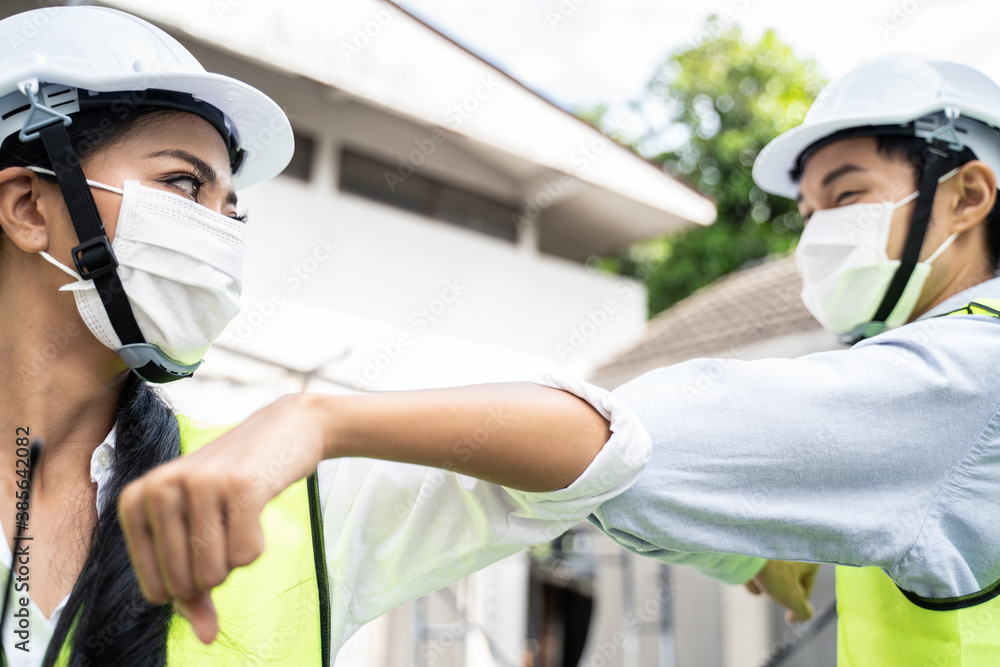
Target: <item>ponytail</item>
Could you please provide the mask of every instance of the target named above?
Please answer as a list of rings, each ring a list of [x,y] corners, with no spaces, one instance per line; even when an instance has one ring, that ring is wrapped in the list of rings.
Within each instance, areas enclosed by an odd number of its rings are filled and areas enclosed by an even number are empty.
[[[70,666],[88,667],[92,665],[142,667],[165,666],[167,629],[173,612],[172,604],[152,605],[143,598],[132,566],[116,511],[119,495],[125,486],[148,471],[179,456],[179,428],[174,414],[157,392],[138,376],[130,372],[116,412],[115,459],[113,474],[108,482],[106,501],[91,537],[91,548],[79,579],[70,596],[57,624],[44,663],[44,667],[52,667],[68,635],[72,644]]]

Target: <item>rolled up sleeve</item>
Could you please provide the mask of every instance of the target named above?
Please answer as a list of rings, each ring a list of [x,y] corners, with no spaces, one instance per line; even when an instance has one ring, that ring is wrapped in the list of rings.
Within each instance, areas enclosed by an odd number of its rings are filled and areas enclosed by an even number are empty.
[[[583,520],[602,503],[629,488],[638,478],[652,451],[649,435],[629,408],[609,392],[575,378],[547,375],[530,379],[536,384],[567,391],[585,400],[609,421],[611,436],[584,472],[567,487],[549,492],[524,492],[445,470],[414,465],[362,458],[323,460],[318,471],[327,563],[330,577],[333,625],[336,641],[345,641],[357,628],[395,606],[431,592],[532,545],[551,540]]]
[[[606,390],[572,376],[548,374],[531,378],[531,382],[570,393],[586,401],[608,421],[612,435],[585,471],[571,484],[563,489],[546,492],[524,492],[508,488],[508,494],[536,507],[536,511],[553,517],[567,511],[575,515],[588,506],[596,507],[626,490],[636,482],[651,454],[650,437],[638,418],[625,403]]]

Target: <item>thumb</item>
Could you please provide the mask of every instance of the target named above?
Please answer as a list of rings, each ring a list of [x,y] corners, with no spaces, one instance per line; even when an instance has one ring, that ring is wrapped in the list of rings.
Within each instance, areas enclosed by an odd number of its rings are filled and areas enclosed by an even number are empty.
[[[813,606],[808,597],[808,593],[800,586],[796,586],[794,594],[789,601],[788,610],[786,613],[786,619],[789,623],[805,621],[812,617],[814,610]]]
[[[175,611],[189,622],[198,638],[204,644],[211,644],[218,633],[218,621],[214,605],[211,599],[210,593],[206,591],[191,600],[184,601],[174,598]]]

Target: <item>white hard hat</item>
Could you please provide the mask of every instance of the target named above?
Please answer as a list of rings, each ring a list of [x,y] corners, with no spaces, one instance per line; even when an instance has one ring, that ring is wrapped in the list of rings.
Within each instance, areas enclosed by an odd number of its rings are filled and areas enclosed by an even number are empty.
[[[769,193],[793,199],[799,194],[795,176],[809,151],[827,139],[852,135],[899,134],[926,138],[932,136],[951,145],[954,150],[967,146],[1000,177],[1000,88],[995,81],[968,65],[900,54],[866,63],[824,88],[811,107],[802,124],[780,135],[765,146],[756,158],[753,169],[753,179],[760,188]]]
[[[116,101],[124,111],[128,104],[146,104],[187,109],[204,116],[219,129],[227,143],[235,171],[234,184],[239,188],[269,179],[282,171],[291,158],[294,144],[290,124],[282,109],[265,94],[231,77],[207,72],[188,50],[167,33],[145,21],[124,12],[104,7],[77,6],[44,8],[21,13],[0,21],[0,141],[21,130],[29,113],[29,101],[24,88],[33,85],[40,101],[55,111],[69,116],[92,103],[115,104],[112,93],[131,92],[131,96]],[[176,99],[193,97],[194,105]]]

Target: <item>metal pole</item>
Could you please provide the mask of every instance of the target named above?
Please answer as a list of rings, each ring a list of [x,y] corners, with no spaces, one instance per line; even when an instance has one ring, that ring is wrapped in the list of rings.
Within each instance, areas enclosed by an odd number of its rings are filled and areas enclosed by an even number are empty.
[[[837,618],[836,599],[809,621],[801,626],[799,630],[791,641],[783,642],[771,651],[763,667],[776,667],[784,663],[799,647],[818,635],[821,630],[831,622]]]
[[[672,596],[670,592],[670,567],[662,562],[659,566],[661,594],[661,600],[659,624],[659,667],[676,667],[677,663],[676,656],[676,642],[673,629]]]
[[[422,597],[414,600],[413,646],[414,656],[413,663],[415,667],[424,667],[422,648],[426,633],[426,599]]]
[[[622,550],[621,555],[621,560],[623,607],[634,619],[636,607],[635,581],[632,554]],[[623,657],[623,667],[639,667],[638,634],[639,629],[636,623],[626,625],[623,629],[624,634]]]

